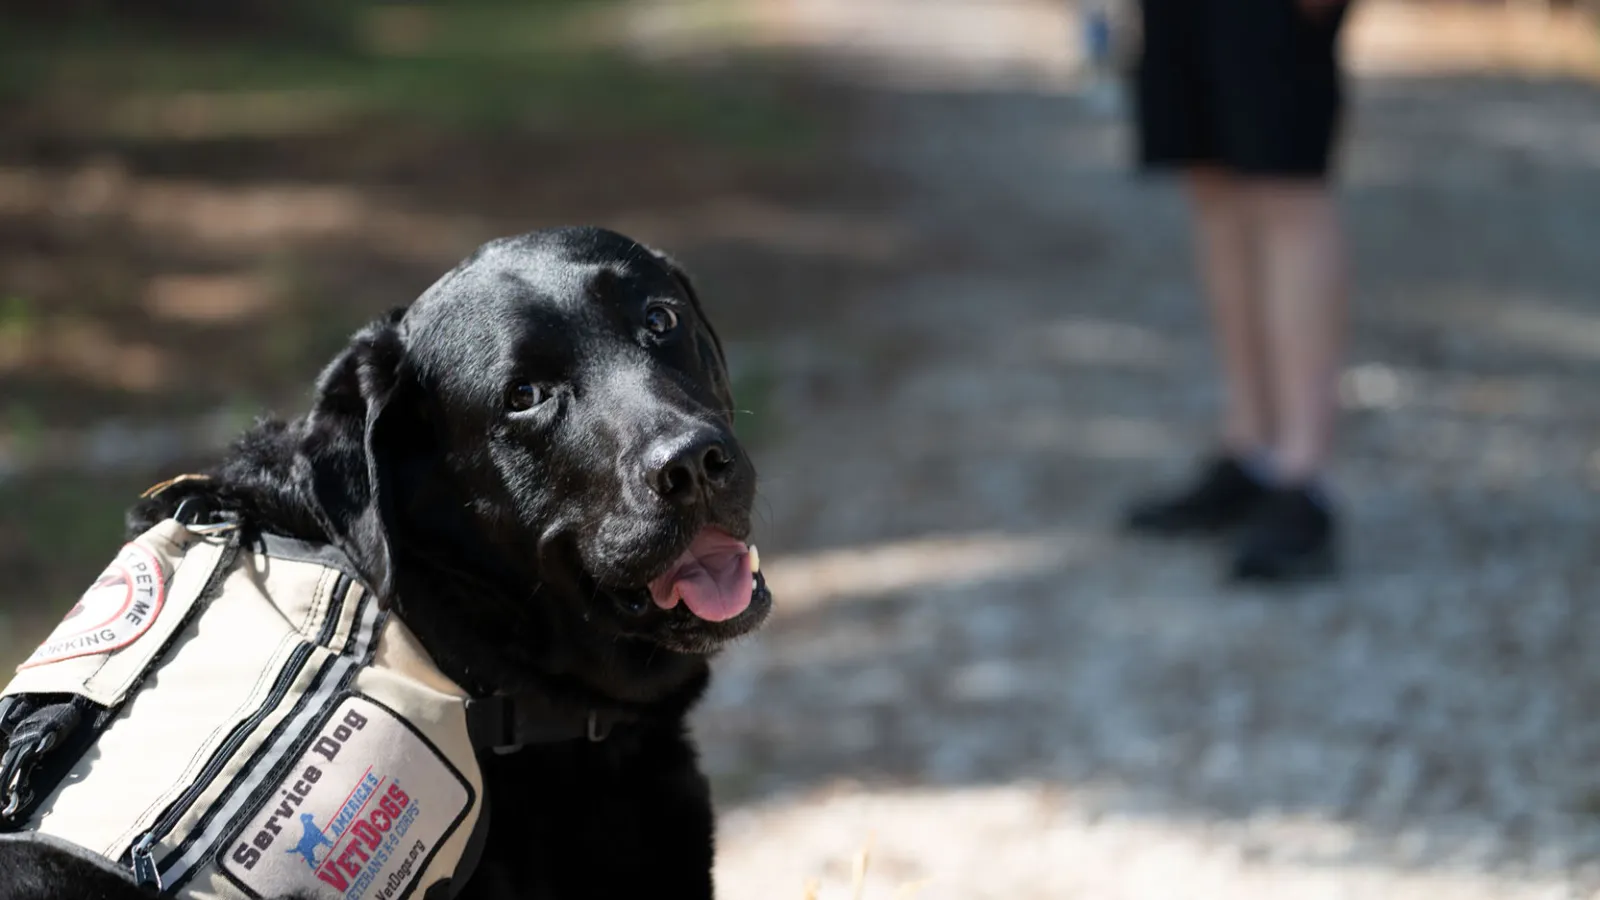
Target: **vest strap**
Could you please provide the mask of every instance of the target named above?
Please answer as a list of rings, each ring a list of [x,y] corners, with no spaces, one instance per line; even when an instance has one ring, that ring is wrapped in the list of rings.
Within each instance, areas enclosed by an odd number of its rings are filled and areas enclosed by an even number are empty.
[[[527,693],[470,699],[465,703],[468,731],[474,747],[500,754],[512,753],[529,745],[584,740],[595,743],[606,741],[616,726],[638,721],[638,715],[627,711],[592,709],[585,711],[562,710],[540,695]]]
[[[47,756],[70,742],[87,712],[92,712],[95,705],[82,698],[73,697],[64,701],[36,707],[10,728],[4,743],[4,753],[0,757],[0,827],[14,826],[21,821],[36,797],[36,786],[32,782],[36,771]]]

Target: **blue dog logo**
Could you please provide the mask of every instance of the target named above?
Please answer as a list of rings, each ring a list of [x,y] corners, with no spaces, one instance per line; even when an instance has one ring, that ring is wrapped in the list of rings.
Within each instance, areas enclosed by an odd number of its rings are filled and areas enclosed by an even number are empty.
[[[309,868],[315,869],[318,864],[315,851],[322,846],[333,847],[333,842],[326,837],[321,829],[315,825],[313,813],[302,813],[300,819],[303,825],[304,833],[297,846],[286,851],[290,853],[298,853],[304,858]]]

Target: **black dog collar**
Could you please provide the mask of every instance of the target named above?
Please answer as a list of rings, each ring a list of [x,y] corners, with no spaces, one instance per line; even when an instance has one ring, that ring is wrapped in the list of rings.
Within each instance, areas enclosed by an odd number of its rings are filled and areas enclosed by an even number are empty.
[[[594,709],[579,711],[559,708],[540,695],[518,694],[469,699],[466,703],[468,732],[475,747],[502,754],[514,752],[530,745],[583,740],[594,743],[605,742],[616,726],[638,721],[638,716],[627,711]]]

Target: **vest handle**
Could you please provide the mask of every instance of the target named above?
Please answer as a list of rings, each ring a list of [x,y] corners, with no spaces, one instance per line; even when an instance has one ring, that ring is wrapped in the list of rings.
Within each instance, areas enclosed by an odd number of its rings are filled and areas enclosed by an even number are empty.
[[[4,754],[0,756],[0,827],[17,827],[39,792],[38,787],[32,780],[42,760],[52,752],[70,741],[84,717],[80,704],[91,705],[88,701],[74,698],[68,701],[43,705],[26,714],[10,731],[6,738]],[[9,715],[18,704],[10,703],[1,713]]]

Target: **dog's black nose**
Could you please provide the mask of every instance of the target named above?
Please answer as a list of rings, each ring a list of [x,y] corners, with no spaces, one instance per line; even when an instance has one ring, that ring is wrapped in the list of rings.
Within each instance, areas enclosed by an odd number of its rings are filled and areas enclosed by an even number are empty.
[[[652,488],[663,498],[676,503],[693,503],[701,497],[705,489],[722,485],[731,472],[734,461],[726,440],[716,432],[705,431],[680,440],[658,443],[650,452],[648,474]]]

